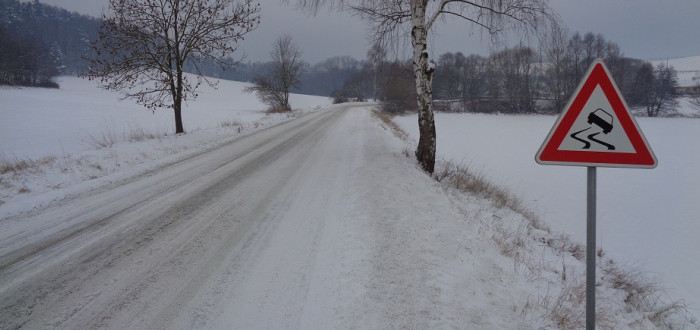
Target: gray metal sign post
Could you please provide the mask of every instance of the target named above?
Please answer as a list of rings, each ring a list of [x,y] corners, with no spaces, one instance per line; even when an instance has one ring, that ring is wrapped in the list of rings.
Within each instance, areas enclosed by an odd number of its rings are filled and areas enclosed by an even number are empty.
[[[595,305],[596,269],[596,178],[596,167],[587,167],[587,235],[586,258],[586,330],[595,330]]]

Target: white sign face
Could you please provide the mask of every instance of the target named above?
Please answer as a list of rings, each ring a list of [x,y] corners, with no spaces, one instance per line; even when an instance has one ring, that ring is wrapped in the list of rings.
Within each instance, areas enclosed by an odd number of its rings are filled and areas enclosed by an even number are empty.
[[[562,142],[558,149],[561,150],[584,150],[605,152],[634,153],[635,150],[616,114],[600,86],[597,86],[575,121],[567,136]]]

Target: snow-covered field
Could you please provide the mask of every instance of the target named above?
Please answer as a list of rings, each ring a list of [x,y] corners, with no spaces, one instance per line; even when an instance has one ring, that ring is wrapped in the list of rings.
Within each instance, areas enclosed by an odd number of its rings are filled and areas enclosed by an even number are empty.
[[[100,178],[116,174],[124,177],[203,149],[220,144],[237,136],[290,119],[304,112],[313,111],[331,103],[327,97],[292,95],[291,104],[296,109],[295,114],[265,114],[266,107],[252,94],[243,92],[246,83],[221,80],[215,90],[204,83],[198,92],[199,98],[184,105],[183,122],[187,135],[174,136],[174,117],[171,109],[160,109],[152,112],[130,100],[117,101],[121,95],[97,88],[95,82],[75,77],[61,77],[57,79],[61,89],[0,87],[0,165],[16,165],[30,167],[24,171],[3,173],[0,182],[0,204],[14,201],[7,207],[20,209],[58,197],[63,192],[53,195],[44,193],[78,184],[95,186],[106,183]],[[42,195],[41,201],[26,198]]]
[[[658,277],[673,299],[685,301],[700,316],[700,240],[700,174],[700,149],[696,145],[700,138],[700,120],[685,118],[636,118],[659,161],[658,167],[652,170],[599,168],[598,173],[598,193],[597,242],[607,255],[622,263],[633,265]],[[436,114],[438,156],[444,159],[457,161],[484,175],[493,182],[506,187],[519,197],[556,231],[570,234],[575,241],[584,243],[586,232],[586,171],[585,167],[542,166],[534,162],[534,156],[555,121],[556,116],[517,116],[470,114]],[[395,117],[396,123],[414,137],[418,135],[416,116]]]
[[[81,152],[92,148],[95,138],[101,140],[104,135],[120,138],[133,132],[144,132],[160,136],[171,135],[174,131],[174,115],[171,109],[159,109],[152,112],[130,100],[115,102],[119,94],[96,88],[96,82],[76,77],[60,77],[55,80],[60,84],[61,89],[48,89],[0,87],[0,154],[21,159]],[[215,90],[204,83],[198,91],[199,97],[183,105],[183,121],[186,132],[191,133],[198,130],[218,127],[225,123],[249,125],[266,117],[264,113],[266,106],[260,102],[254,94],[241,92],[246,83],[221,80]],[[291,104],[296,109],[309,109],[331,104],[327,97],[292,95]]]
[[[687,87],[700,85],[700,55],[696,56],[673,59],[667,59],[652,61],[653,65],[663,64],[674,68],[677,71],[678,85],[682,87]],[[681,110],[689,108],[683,106]]]
[[[429,178],[405,152],[411,149],[371,116],[372,105],[330,106],[326,98],[296,96],[292,104],[311,113],[301,116],[265,115],[255,96],[240,93],[242,84],[222,81],[217,92],[206,88],[185,112],[185,135],[172,136],[172,114],[166,110],[153,114],[130,102],[116,102],[117,95],[96,89],[91,82],[65,76],[60,90],[0,88],[1,150],[4,164],[16,166],[0,175],[0,328],[102,328],[225,329],[236,328],[343,329],[432,328],[501,329],[581,328],[583,263],[575,256],[577,248],[553,233],[530,227],[524,216],[486,199],[458,192]],[[696,196],[699,184],[696,177],[682,177],[684,162],[669,162],[697,142],[697,121],[663,119],[640,122],[660,162],[659,168],[628,177],[628,171],[604,170],[599,171],[599,222],[603,250],[623,263],[635,259],[622,248],[654,249],[689,283],[697,277],[697,245],[690,245],[671,218],[697,218]],[[518,194],[554,228],[580,238],[579,213],[585,173],[581,168],[536,167],[533,156],[555,117],[439,116],[439,151],[468,164]],[[606,329],[653,329],[654,314],[628,308],[623,301],[637,296],[620,288],[620,273],[599,274],[599,327]],[[629,220],[612,221],[622,203],[635,202],[637,222],[628,228]],[[566,209],[552,207],[545,189],[527,190],[539,174],[537,185],[553,188]],[[673,242],[650,241],[642,222],[660,232]],[[698,322],[672,316],[668,321],[688,329],[698,328]],[[683,129],[695,132],[684,145],[674,140]],[[688,300],[694,286],[671,292]],[[416,118],[397,118],[411,132]],[[659,205],[675,208],[648,210],[654,198]],[[697,225],[685,221],[683,230],[697,232]],[[688,166],[695,166],[700,156],[687,156]],[[649,311],[661,311],[667,305],[654,305]],[[660,180],[647,175],[666,172]],[[665,272],[661,279],[676,286]],[[626,185],[631,192],[612,189]],[[100,141],[115,142],[96,148]],[[620,269],[607,263],[607,270]],[[654,265],[645,259],[644,268]],[[641,194],[650,187],[652,195]]]

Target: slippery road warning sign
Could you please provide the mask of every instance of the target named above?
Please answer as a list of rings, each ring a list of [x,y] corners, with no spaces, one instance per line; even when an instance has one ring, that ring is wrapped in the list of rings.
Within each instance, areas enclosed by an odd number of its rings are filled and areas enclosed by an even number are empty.
[[[609,72],[601,60],[597,60],[592,65],[548,135],[535,158],[538,163],[545,165],[571,165],[587,167],[587,204],[586,231],[587,235],[586,254],[586,330],[595,330],[596,242],[596,193],[597,167],[626,167],[653,168],[657,166],[657,160],[613,81]]]
[[[622,97],[603,62],[599,60],[594,62],[537,153],[536,162],[545,165],[567,165],[597,167],[626,167],[653,168],[657,166],[657,160]]]

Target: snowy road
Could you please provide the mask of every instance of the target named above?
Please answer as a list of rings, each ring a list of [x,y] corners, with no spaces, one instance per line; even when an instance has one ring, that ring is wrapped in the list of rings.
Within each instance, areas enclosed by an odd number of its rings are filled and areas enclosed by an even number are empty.
[[[47,208],[0,220],[0,328],[119,329],[227,328],[332,328],[353,320],[342,320],[352,296],[360,293],[349,282],[354,268],[345,266],[361,256],[344,246],[353,230],[348,228],[353,206],[350,194],[358,189],[354,180],[370,151],[382,152],[366,144],[365,134],[384,134],[371,120],[369,111],[361,108],[343,107],[311,114],[285,124],[268,129],[128,180],[80,195]]]
[[[547,304],[573,295],[565,293],[583,277],[583,264],[569,254],[556,252],[544,245],[550,234],[527,227],[523,216],[477,196],[465,195],[446,188],[421,171],[413,159],[406,156],[406,144],[394,136],[372,116],[369,106],[335,106],[258,132],[130,178],[67,196],[61,201],[13,216],[0,204],[0,329],[534,329],[562,327]],[[629,312],[622,299],[628,296],[604,282],[598,299],[605,314],[603,328],[622,329],[653,329],[645,313]],[[583,315],[572,317],[569,328],[580,327]],[[509,250],[516,258],[505,256]]]

